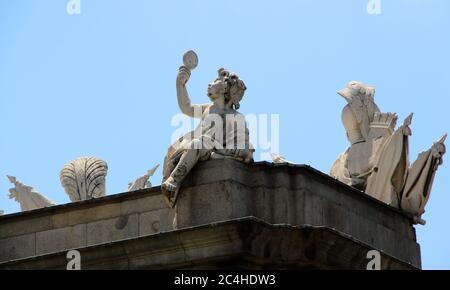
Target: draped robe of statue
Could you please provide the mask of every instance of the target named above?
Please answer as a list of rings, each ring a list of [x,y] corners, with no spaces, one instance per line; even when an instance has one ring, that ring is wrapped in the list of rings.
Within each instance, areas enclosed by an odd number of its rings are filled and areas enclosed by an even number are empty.
[[[168,178],[178,164],[183,153],[187,150],[197,149],[198,154],[197,157],[198,161],[204,161],[210,159],[232,158],[240,161],[244,161],[240,156],[241,150],[249,150],[253,152],[254,150],[249,140],[249,132],[245,122],[245,117],[236,110],[231,109],[225,114],[218,114],[213,111],[213,104],[204,105],[200,123],[195,130],[188,133],[180,138],[170,146],[165,157],[163,167],[163,182]],[[217,127],[215,127],[218,122],[222,122],[223,136],[217,136],[221,132],[216,131]],[[234,122],[225,116],[230,114],[241,120],[241,122]],[[171,204],[175,204],[178,192],[173,199],[168,202]],[[220,120],[216,120],[219,116]]]

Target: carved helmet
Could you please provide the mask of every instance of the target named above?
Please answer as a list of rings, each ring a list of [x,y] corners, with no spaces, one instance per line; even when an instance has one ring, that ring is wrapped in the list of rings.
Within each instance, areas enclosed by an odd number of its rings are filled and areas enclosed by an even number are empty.
[[[351,81],[346,86],[346,87],[338,91],[338,94],[342,96],[349,103],[344,108],[342,112],[342,121],[347,133],[348,138],[351,144],[353,144],[364,141],[368,137],[369,133],[370,125],[373,120],[374,113],[380,111],[374,102],[375,87],[367,85],[359,81]]]

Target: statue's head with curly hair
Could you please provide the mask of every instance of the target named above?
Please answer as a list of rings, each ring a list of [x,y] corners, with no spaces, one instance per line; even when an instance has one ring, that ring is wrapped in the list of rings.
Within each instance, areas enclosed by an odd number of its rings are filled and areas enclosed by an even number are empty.
[[[241,101],[245,93],[246,87],[243,81],[235,74],[230,72],[223,68],[218,69],[218,77],[212,82],[208,86],[207,94],[209,98],[213,101],[220,97],[224,97],[226,105],[227,103],[230,107],[235,109],[239,109]]]

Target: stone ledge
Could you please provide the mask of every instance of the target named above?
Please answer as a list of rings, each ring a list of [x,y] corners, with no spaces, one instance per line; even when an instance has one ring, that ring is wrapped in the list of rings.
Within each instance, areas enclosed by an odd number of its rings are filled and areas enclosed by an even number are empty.
[[[115,203],[124,200],[130,200],[140,198],[143,196],[160,195],[161,191],[160,186],[154,186],[154,187],[137,191],[112,194],[99,198],[63,204],[34,210],[2,215],[0,217],[0,226],[12,220],[17,221],[21,219],[34,218],[43,215],[54,214],[70,210],[88,208],[102,204]],[[373,201],[378,206],[386,208],[410,219],[413,221],[413,217],[410,215],[395,208],[391,207],[380,201],[352,187],[347,185],[316,169],[308,165],[302,164],[295,164],[285,163],[277,164],[264,161],[247,165],[236,161],[226,159],[224,160],[213,160],[205,162],[201,162],[197,165],[195,170],[202,169],[202,170],[217,166],[217,162],[229,162],[245,167],[265,168],[284,169],[291,171],[297,169],[313,175],[320,176],[324,182],[330,183],[356,195]],[[185,183],[188,187],[192,185],[191,174]]]
[[[113,195],[95,199],[4,216],[0,216],[0,262],[46,254],[71,249],[75,247],[80,248],[172,230],[172,223],[175,213],[178,229],[215,223],[247,217],[255,217],[271,224],[285,224],[293,226],[302,226],[325,227],[349,236],[372,248],[381,249],[387,255],[411,265],[416,268],[421,268],[420,248],[417,243],[411,217],[306,165],[274,164],[263,162],[248,164],[241,163],[234,160],[214,160],[199,163],[184,182],[176,209],[170,209],[164,202],[159,186],[144,190]],[[20,241],[23,251],[18,248],[16,241]]]
[[[93,269],[235,269],[287,269],[291,270],[300,269],[354,269],[365,270],[368,262],[366,255],[372,248],[353,239],[349,236],[328,228],[305,225],[300,227],[295,227],[288,225],[272,225],[255,218],[244,218],[208,225],[193,227],[131,239],[77,249],[81,252],[81,267],[86,270]],[[65,269],[67,264],[66,251],[62,252],[12,261],[0,264],[0,270],[13,269]],[[393,269],[414,270],[418,268],[387,255],[381,251],[381,261],[382,269]]]
[[[38,232],[78,225],[79,224],[92,222],[138,213],[146,212],[154,210],[169,209],[161,195],[160,186],[133,192],[128,192],[94,199],[48,207],[35,210],[22,212],[0,216],[0,239],[17,236],[34,232]]]
[[[126,192],[115,194],[108,195],[103,197],[90,199],[88,200],[73,202],[28,211],[7,214],[0,216],[0,226],[3,224],[14,221],[15,222],[20,220],[61,213],[66,213],[67,211],[84,209],[107,204],[120,202],[126,200],[131,200],[140,198],[147,196],[160,195],[160,186],[154,186],[154,187],[146,189],[130,192]]]
[[[221,160],[212,160],[205,162],[201,162],[196,166],[194,171],[188,176],[183,184],[184,187],[196,186],[218,181],[223,181],[227,179],[233,180],[238,182],[242,182],[242,178],[235,173],[242,171],[248,173],[275,172],[286,171],[290,177],[301,174],[314,178],[327,185],[333,186],[337,189],[342,190],[342,193],[367,200],[371,200],[373,206],[382,209],[390,211],[405,217],[413,222],[413,216],[396,208],[390,206],[357,189],[354,188],[306,164],[276,163],[272,163],[265,161],[257,162],[250,164],[246,164],[230,159],[225,159]],[[210,173],[206,174],[201,171],[210,171],[214,168],[223,174],[214,175]],[[247,179],[243,183],[250,187],[259,185],[251,184],[255,178]],[[270,185],[272,179],[268,178],[267,180]],[[286,186],[286,184],[277,186]]]
[[[294,226],[308,225],[326,227],[351,236],[371,247],[382,249],[387,254],[420,268],[420,248],[416,241],[415,231],[409,216],[359,191],[347,186],[320,172],[304,165],[297,165],[260,163],[247,165],[230,159],[226,160],[217,160],[200,163],[188,177],[181,190],[176,208],[177,216],[176,225],[180,228],[219,222],[250,216],[258,218],[272,224],[288,224]]]

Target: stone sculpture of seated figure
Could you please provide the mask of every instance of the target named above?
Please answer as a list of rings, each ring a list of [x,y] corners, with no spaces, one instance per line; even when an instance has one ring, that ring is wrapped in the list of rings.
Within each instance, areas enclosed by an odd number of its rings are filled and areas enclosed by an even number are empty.
[[[244,82],[236,75],[222,68],[218,70],[218,77],[208,85],[207,94],[212,103],[206,104],[191,105],[186,86],[191,74],[190,69],[185,66],[181,66],[178,73],[176,83],[178,103],[182,112],[188,116],[200,119],[200,123],[196,129],[182,137],[169,148],[164,161],[162,191],[171,207],[175,205],[181,183],[198,161],[220,158],[233,158],[246,163],[252,162],[254,150],[249,141],[249,133],[245,121],[245,117],[237,111],[246,89]]]

